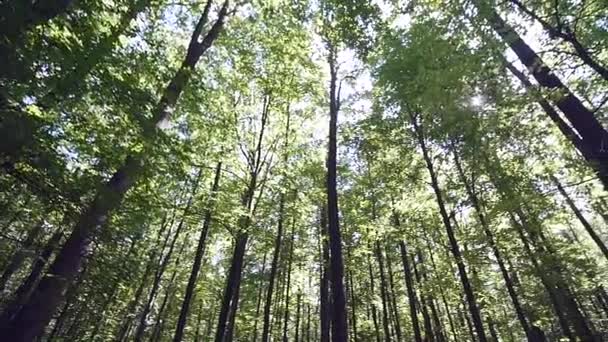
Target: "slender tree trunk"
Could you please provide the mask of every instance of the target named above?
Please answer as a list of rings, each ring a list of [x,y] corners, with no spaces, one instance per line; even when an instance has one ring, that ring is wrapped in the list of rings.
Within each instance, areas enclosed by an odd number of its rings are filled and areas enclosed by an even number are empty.
[[[381,335],[378,320],[377,310],[375,302],[375,298],[376,293],[375,288],[375,281],[372,263],[369,254],[367,259],[368,267],[368,272],[370,281],[370,285],[369,289],[371,297],[370,302],[374,329],[376,342],[381,342]]]
[[[375,243],[375,249],[376,259],[378,264],[380,277],[380,287],[382,299],[382,305],[384,337],[385,341],[390,342],[391,338],[390,328],[389,327],[388,302],[387,285],[386,276],[384,270],[384,265],[383,258],[379,242],[377,240]]]
[[[238,306],[240,299],[240,286],[235,289],[234,297],[231,303],[228,324],[226,328],[226,334],[224,340],[227,342],[232,342],[233,340],[235,326],[235,322],[238,310]]]
[[[297,306],[296,307],[296,315],[295,330],[295,334],[294,341],[296,342],[300,342],[300,330],[301,310],[301,299],[302,295],[301,290],[298,290],[298,292],[296,302]]]
[[[477,336],[480,342],[487,342],[480,311],[477,304],[475,296],[473,292],[456,237],[446,209],[441,191],[431,158],[427,149],[424,134],[416,118],[412,116],[412,122],[418,142],[422,150],[423,156],[429,173],[441,216],[448,236],[451,251],[456,262],[460,278],[465,294],[469,310],[473,319],[473,322]]]
[[[28,342],[40,335],[64,297],[65,289],[74,279],[81,269],[82,260],[87,256],[92,241],[98,230],[107,220],[111,212],[118,207],[127,191],[133,187],[145,168],[146,147],[143,151],[128,157],[125,162],[113,175],[110,180],[99,188],[92,202],[79,218],[69,237],[50,268],[47,276],[42,279],[28,301],[14,318],[9,327],[0,332],[3,337],[15,342]],[[222,28],[228,10],[226,1],[219,12],[218,18],[200,43],[198,38],[207,19],[207,14],[202,15],[192,36],[186,57],[182,65],[171,81],[153,112],[152,119],[144,131],[146,146],[152,146],[158,135],[157,131],[170,119],[171,113],[190,78],[197,63],[204,52],[208,49],[218,36]]]
[[[543,270],[549,273],[548,280],[550,285],[553,285],[556,291],[556,298],[563,309],[567,319],[571,325],[577,337],[583,340],[586,340],[595,338],[591,328],[587,323],[580,306],[577,302],[576,298],[569,287],[567,279],[565,275],[565,269],[557,253],[542,231],[542,226],[535,217],[531,218],[527,217],[521,208],[517,208],[516,213],[521,222],[522,226],[528,233],[532,242],[536,248],[544,257],[544,262],[548,266]]]
[[[397,340],[397,342],[402,342],[402,335],[399,312],[397,304],[397,297],[395,289],[395,285],[393,269],[390,255],[388,249],[386,249],[387,253],[386,255],[387,265],[389,280],[391,299],[392,297],[391,304],[391,308],[393,312],[395,326],[394,327],[395,332]]]
[[[230,310],[231,306],[236,310],[238,306],[238,295],[240,288],[241,279],[244,262],[244,258],[249,237],[248,231],[255,213],[255,208],[253,205],[254,198],[258,183],[258,177],[263,166],[262,155],[262,147],[269,111],[271,98],[268,95],[264,97],[264,102],[261,117],[261,126],[255,148],[252,154],[252,160],[249,161],[249,181],[241,197],[240,204],[244,212],[238,219],[236,236],[234,249],[226,283],[222,298],[215,338],[215,342],[224,342],[226,338],[232,339],[230,330],[227,337],[227,328]],[[234,305],[231,305],[233,301],[237,301]],[[237,312],[233,312],[235,316]]]
[[[348,342],[348,337],[347,312],[343,278],[344,269],[342,253],[342,240],[339,223],[339,212],[337,188],[337,122],[340,103],[340,95],[337,86],[337,77],[336,54],[335,47],[329,46],[330,84],[330,112],[329,135],[327,166],[327,192],[328,214],[328,232],[330,248],[330,266],[332,318],[332,342]]]
[[[456,331],[455,325],[452,318],[453,317],[451,312],[450,307],[447,302],[443,285],[442,287],[440,282],[438,285],[439,292],[441,297],[442,303],[446,312],[447,317],[451,332],[454,339],[456,342],[458,339],[458,335]],[[431,245],[427,242],[427,249],[433,270],[433,274],[437,274],[437,267],[435,263]]]
[[[167,253],[162,260],[156,272],[154,280],[146,303],[143,308],[135,334],[134,339],[135,342],[139,342],[143,340],[146,327],[147,327],[146,322],[151,309],[152,304],[157,295],[158,290],[161,284],[162,278],[171,258],[176,244],[185,225],[185,221],[189,214],[202,177],[202,169],[199,169],[198,174],[192,188],[185,208],[179,223],[174,233]]]
[[[270,318],[272,302],[272,297],[274,289],[274,285],[279,261],[282,242],[284,213],[284,203],[285,199],[283,194],[281,193],[279,203],[279,214],[277,226],[277,234],[275,238],[275,242],[273,256],[270,270],[269,281],[264,307],[262,337],[262,342],[268,342],[270,337]]]
[[[431,321],[431,317],[428,311],[429,307],[427,298],[427,294],[425,290],[424,285],[422,282],[414,256],[412,256],[412,265],[416,281],[419,285],[421,289],[420,294],[420,298],[418,302],[422,313],[424,326],[425,334],[424,340],[430,342],[435,341],[435,334],[433,329],[433,325]]]
[[[320,237],[322,249],[321,258],[321,269],[320,292],[320,338],[321,342],[330,342],[330,332],[331,328],[329,310],[330,303],[329,290],[329,247],[327,235],[327,219],[325,207],[323,206],[321,210],[320,219]]]
[[[598,247],[606,259],[608,260],[608,249],[602,240],[597,234],[591,225],[587,220],[558,180],[558,179],[551,175],[552,181],[556,184],[557,188],[560,193],[564,198],[569,206],[585,229],[591,238],[595,243]]]
[[[445,342],[445,336],[443,332],[443,328],[441,324],[437,310],[434,303],[433,297],[431,294],[427,294],[425,300],[426,302],[424,306],[430,308],[431,312],[431,316],[433,320],[433,325],[434,327],[433,332],[438,342]],[[421,268],[420,272],[422,280],[426,283],[429,283],[426,275],[426,268],[424,264],[424,260],[422,252],[419,249],[418,253],[420,262],[420,268]]]
[[[357,318],[357,299],[355,295],[355,291],[352,272],[349,272],[348,277],[348,281],[350,286],[351,308],[352,323],[353,335],[353,341],[356,342],[358,341]]]
[[[283,342],[289,342],[288,335],[288,329],[290,314],[289,304],[290,300],[291,275],[293,259],[293,250],[294,240],[295,232],[294,234],[295,224],[293,225],[290,243],[288,266],[287,274],[286,291],[284,317],[283,333],[282,338]]]
[[[414,335],[414,342],[422,342],[422,337],[418,320],[416,305],[416,295],[413,280],[412,273],[409,264],[409,257],[405,243],[402,239],[399,243],[401,253],[402,265],[403,263],[405,281],[407,289],[409,306],[410,308],[410,316],[412,324]],[[399,227],[400,225],[399,218],[395,213],[395,218],[396,226]]]
[[[196,342],[200,342],[201,334],[202,317],[203,313],[203,309],[204,303],[202,299],[199,302],[197,317],[196,326],[194,337],[194,341]]]
[[[307,310],[306,319],[306,342],[310,342],[311,332],[311,315],[310,304],[307,303],[306,306]]]
[[[261,274],[261,275],[258,287],[259,287],[257,297],[256,311],[253,332],[253,342],[257,342],[257,332],[260,312],[262,299],[262,295],[264,288],[264,279],[266,267],[266,263],[267,255],[265,252],[263,259]]]
[[[214,208],[215,200],[217,195],[221,173],[222,162],[219,162],[216,167],[215,176],[204,214],[203,226],[200,233],[194,261],[192,267],[190,275],[186,289],[173,339],[174,342],[180,342],[183,338],[184,328],[186,327],[190,306],[194,299],[194,291],[202,263],[202,261],[205,251],[207,238]]]
[[[242,230],[237,236],[231,264],[225,289],[218,318],[218,323],[215,338],[215,342],[224,342],[226,338],[226,334],[230,310],[234,301],[238,301],[236,294],[240,286],[241,275],[243,266],[243,261],[246,249],[247,242],[249,237],[246,231]],[[249,225],[249,218],[243,217],[242,220],[247,221],[246,225]]]
[[[543,271],[541,266],[532,250],[527,237],[526,237],[522,227],[511,213],[511,220],[518,234],[527,255],[532,264],[536,274],[540,279],[550,299],[561,328],[565,336],[574,341],[574,337],[570,329],[568,322],[560,304],[560,301],[558,295],[547,274]]]
[[[170,234],[170,227],[173,222],[169,223],[165,214],[156,238],[154,246],[150,249],[147,263],[133,299],[129,302],[124,311],[125,312],[123,317],[121,326],[116,335],[116,341],[121,342],[125,340],[129,332],[131,326],[132,320],[130,317],[135,311],[138,304],[143,294],[147,284],[148,279],[152,274],[153,268],[157,261],[157,254],[162,253],[169,240]],[[167,230],[162,243],[162,249],[161,246],[161,239],[165,231]]]
[[[166,308],[170,303],[172,301],[175,290],[174,289],[176,285],[176,280],[178,273],[180,269],[180,262],[182,258],[184,249],[187,243],[189,235],[187,234],[179,249],[174,265],[173,270],[168,282],[165,286],[166,287],[163,299],[156,315],[156,318],[149,341],[156,341],[160,338],[160,334],[162,333],[164,325],[164,319]]]
[[[513,305],[519,322],[523,329],[526,336],[530,341],[532,336],[529,324],[510,275],[505,265],[500,251],[496,243],[494,235],[490,228],[480,202],[474,190],[474,184],[471,184],[466,177],[464,172],[457,152],[454,146],[452,146],[453,150],[454,160],[461,182],[464,184],[468,197],[474,208],[485,235],[488,243],[495,257]]]
[[[65,323],[68,317],[68,312],[70,308],[73,304],[77,297],[80,287],[84,280],[85,270],[78,275],[78,280],[69,287],[66,296],[65,302],[56,319],[52,330],[48,336],[48,340],[51,341],[57,336],[61,334]],[[87,268],[87,264],[86,262],[82,268]]]

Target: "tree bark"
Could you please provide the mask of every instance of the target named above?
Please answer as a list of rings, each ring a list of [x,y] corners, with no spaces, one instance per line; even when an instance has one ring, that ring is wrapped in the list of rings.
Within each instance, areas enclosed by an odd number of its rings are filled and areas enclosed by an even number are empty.
[[[421,289],[420,293],[420,297],[418,303],[423,317],[424,333],[424,340],[430,342],[435,342],[435,334],[433,329],[433,325],[431,321],[431,317],[428,311],[429,305],[428,306],[427,294],[423,286],[422,282],[414,256],[412,254],[412,266],[414,273],[415,278]]]
[[[387,285],[386,276],[384,270],[384,265],[383,258],[379,242],[375,240],[375,249],[374,247],[377,263],[378,263],[380,278],[380,287],[382,299],[382,308],[383,318],[382,318],[384,334],[384,338],[386,342],[390,342],[391,338],[390,328],[389,327],[388,300]]]
[[[194,298],[194,291],[202,263],[202,261],[205,251],[207,238],[211,221],[220,180],[222,163],[220,161],[216,167],[214,180],[211,189],[205,210],[204,217],[203,226],[200,233],[194,261],[192,267],[181,308],[176,328],[173,339],[174,342],[180,342],[183,338],[184,328],[186,327],[190,306]]]
[[[392,264],[388,249],[386,249],[387,253],[386,254],[387,266],[389,281],[391,302],[391,308],[393,312],[394,320],[394,328],[397,342],[402,342],[402,333],[401,329],[400,316],[397,304],[394,276]]]
[[[271,97],[268,95],[264,97],[264,102],[261,115],[261,125],[256,145],[253,151],[251,159],[248,164],[249,174],[249,181],[241,197],[240,205],[244,211],[238,219],[234,250],[226,284],[223,295],[218,317],[218,321],[215,338],[215,342],[223,342],[232,338],[230,330],[227,337],[227,328],[230,310],[232,302],[238,300],[245,253],[249,235],[248,231],[255,213],[255,208],[253,205],[255,193],[258,185],[258,178],[264,162],[262,159],[262,148],[264,135],[267,123],[270,106]],[[238,303],[236,303],[233,308],[236,310]]]
[[[322,254],[321,252],[321,268],[320,291],[320,338],[321,342],[330,342],[330,332],[331,328],[329,310],[330,303],[329,290],[329,247],[327,235],[327,219],[325,207],[323,206],[321,210],[320,219],[320,237]]]
[[[595,243],[598,247],[606,259],[608,260],[608,249],[600,237],[595,231],[591,225],[587,220],[566,191],[556,177],[551,176],[552,181],[554,182],[559,192],[563,196],[571,210],[572,210],[591,238]]]
[[[289,253],[286,288],[285,306],[284,311],[283,333],[282,338],[283,342],[289,342],[288,335],[288,327],[290,315],[290,309],[289,307],[290,299],[291,275],[293,259],[293,250],[294,240],[295,232],[294,234],[295,224],[292,228],[292,232],[291,236]]]
[[[524,87],[531,95],[535,97],[536,101],[543,110],[556,125],[562,134],[580,153],[583,157],[594,170],[605,187],[608,187],[608,169],[606,169],[604,165],[594,162],[594,156],[592,152],[592,147],[588,145],[586,141],[583,141],[571,127],[563,120],[559,114],[548,101],[539,94],[533,93],[534,87],[525,74],[516,68],[510,63],[505,60],[505,64],[508,70],[522,83]]]
[[[118,207],[127,191],[132,188],[144,170],[145,153],[140,152],[128,157],[125,162],[113,175],[109,181],[101,186],[90,205],[79,218],[69,237],[50,268],[47,276],[42,279],[28,301],[14,318],[9,327],[0,332],[3,337],[15,342],[29,342],[41,333],[50,320],[54,312],[64,297],[65,288],[72,282],[81,268],[82,261],[88,253],[92,239],[96,235],[98,228],[106,222],[112,211]],[[147,146],[151,146],[159,135],[158,131],[168,120],[196,65],[202,55],[216,39],[222,29],[228,9],[228,0],[223,5],[214,24],[201,42],[198,40],[207,17],[203,15],[192,36],[186,57],[182,65],[165,90],[153,113],[149,127],[143,129]]]
[[[277,226],[277,234],[275,238],[273,257],[272,259],[266,297],[265,301],[263,317],[262,342],[268,342],[270,337],[270,317],[272,302],[272,297],[274,289],[274,285],[279,261],[282,242],[283,230],[284,208],[284,200],[285,202],[284,194],[281,194],[279,201],[279,214]]]
[[[162,257],[158,255],[163,251],[168,243],[170,235],[170,227],[174,222],[168,223],[167,218],[165,214],[161,223],[154,245],[149,251],[148,260],[138,287],[132,300],[127,305],[124,311],[124,314],[121,325],[116,335],[115,339],[117,342],[121,342],[125,340],[129,332],[132,321],[130,317],[134,312],[143,294],[147,284],[148,279],[152,273],[154,265],[157,263],[157,256]],[[163,239],[163,235],[166,229],[167,231]],[[161,247],[161,238],[163,241]]]
[[[264,279],[265,275],[266,265],[267,254],[265,252],[263,259],[262,266],[261,275],[259,283],[259,287],[257,297],[258,298],[256,306],[256,311],[253,331],[252,336],[253,334],[253,339],[252,337],[253,342],[257,342],[257,333],[259,317],[261,306],[262,299],[263,297],[262,295],[264,287]]]
[[[473,206],[483,230],[489,245],[495,257],[513,305],[516,312],[517,317],[522,328],[529,341],[531,341],[532,336],[529,324],[510,275],[505,265],[500,251],[496,243],[494,235],[490,228],[480,202],[473,188],[474,184],[471,184],[466,177],[459,157],[457,152],[455,146],[452,146],[452,150],[454,158],[454,162],[460,179],[464,186],[469,200]]]
[[[296,301],[296,315],[295,330],[295,334],[294,341],[296,342],[300,342],[300,330],[301,310],[301,299],[302,295],[301,290],[298,290]]]
[[[418,320],[416,305],[416,296],[415,289],[413,283],[413,279],[411,271],[409,264],[409,257],[405,243],[402,239],[399,243],[401,253],[402,265],[403,263],[405,281],[407,289],[409,306],[410,310],[410,316],[412,324],[414,335],[414,342],[422,342],[422,337]],[[395,213],[395,223],[398,228],[400,226],[400,222],[398,217]]]
[[[328,222],[328,232],[330,248],[330,266],[332,318],[332,342],[348,342],[348,337],[347,312],[343,278],[344,269],[342,251],[342,240],[339,223],[339,213],[337,187],[337,121],[340,104],[340,95],[337,86],[337,77],[336,54],[335,47],[329,46],[329,53],[330,77],[330,110],[329,136],[327,164],[327,188]]]
[[[197,193],[202,175],[202,169],[199,169],[196,179],[192,187],[187,203],[177,227],[174,233],[166,255],[160,260],[162,260],[156,272],[148,298],[148,299],[141,313],[134,337],[134,342],[139,342],[143,339],[146,327],[146,322],[151,309],[152,304],[155,299],[161,283],[162,278],[171,258],[177,242],[185,225],[186,216],[188,218],[195,197]]]
[[[477,336],[480,342],[486,342],[487,340],[480,312],[466,270],[459,246],[455,236],[453,227],[446,209],[441,191],[431,158],[427,149],[424,134],[416,118],[412,114],[412,122],[418,142],[422,150],[423,155],[431,180],[432,185],[441,216],[448,236],[451,251],[456,262],[460,279],[464,290],[468,306],[470,311]]]
[[[502,19],[493,7],[488,5],[482,0],[475,0],[474,2],[480,13],[488,22],[495,31],[512,50],[529,70],[540,85],[548,90],[560,93],[556,98],[555,103],[582,138],[585,145],[590,147],[591,162],[596,162],[601,170],[608,170],[608,151],[605,147],[608,143],[608,133],[594,115],[581,101],[552,71],[528,44],[526,44],[516,31]]]

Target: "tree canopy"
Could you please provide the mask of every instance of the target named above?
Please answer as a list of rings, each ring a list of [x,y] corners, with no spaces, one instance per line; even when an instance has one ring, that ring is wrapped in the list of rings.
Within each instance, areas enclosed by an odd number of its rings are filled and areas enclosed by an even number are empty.
[[[0,337],[7,341],[293,341],[297,342],[396,341],[601,341],[608,338],[608,5],[607,1],[380,0],[376,1],[306,0],[182,0],[33,1],[7,0],[0,2]]]

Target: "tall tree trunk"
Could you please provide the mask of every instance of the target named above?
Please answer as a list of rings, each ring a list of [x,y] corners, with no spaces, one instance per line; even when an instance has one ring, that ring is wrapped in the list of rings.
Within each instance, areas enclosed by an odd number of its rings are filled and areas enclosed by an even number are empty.
[[[564,137],[575,147],[594,170],[605,187],[608,187],[608,169],[603,165],[594,162],[594,156],[592,151],[592,147],[587,144],[587,141],[583,141],[571,127],[563,120],[559,114],[549,102],[539,94],[534,93],[534,87],[525,74],[516,68],[505,59],[505,64],[507,68],[521,82],[528,93],[535,97],[536,101],[543,110],[556,125]]]
[[[353,336],[353,341],[356,342],[358,341],[357,318],[357,299],[355,295],[355,291],[352,272],[349,272],[348,277],[348,281],[350,289],[351,305],[351,309]]]
[[[532,10],[524,5],[520,0],[510,0],[514,5],[518,7],[521,11],[525,13],[542,25],[542,26],[551,38],[559,38],[569,43],[572,47],[579,58],[587,65],[600,75],[604,80],[608,81],[608,69],[598,62],[582,44],[577,38],[576,35],[567,24],[560,22],[558,26],[553,26]],[[584,4],[579,5],[584,7]]]
[[[368,266],[368,271],[370,282],[369,292],[371,297],[370,299],[370,303],[372,315],[373,324],[374,328],[376,342],[381,342],[381,335],[378,320],[377,310],[374,297],[376,296],[375,285],[375,278],[372,263],[370,257],[368,253],[368,258],[367,262]]]
[[[409,306],[410,308],[410,317],[414,334],[414,342],[422,342],[422,337],[418,320],[416,305],[416,296],[411,269],[409,265],[409,257],[405,243],[402,239],[399,243],[401,253],[402,265],[403,263],[405,281],[407,289]],[[395,223],[398,228],[400,226],[400,222],[396,213],[395,215]]]
[[[146,327],[147,327],[146,322],[151,309],[152,304],[156,296],[162,280],[162,278],[171,258],[177,242],[185,225],[185,219],[189,216],[191,208],[198,190],[201,178],[202,178],[202,169],[199,169],[196,179],[193,185],[185,208],[183,212],[179,223],[175,231],[167,252],[163,258],[156,272],[148,298],[148,299],[142,311],[138,325],[135,332],[134,341],[139,342],[143,339]]]
[[[347,311],[343,279],[344,269],[342,251],[342,240],[339,223],[339,213],[337,187],[337,122],[340,105],[340,98],[339,89],[337,89],[337,81],[336,50],[334,46],[329,46],[330,84],[330,111],[329,136],[327,166],[327,193],[328,215],[328,232],[330,248],[330,270],[332,306],[332,342],[348,342],[348,336]]]
[[[196,342],[200,342],[201,336],[201,331],[202,319],[203,313],[204,301],[201,299],[199,303],[196,326],[194,340]]]
[[[296,303],[296,315],[295,330],[295,334],[294,341],[296,342],[300,342],[300,330],[301,310],[301,302],[302,294],[300,289],[299,289],[297,294]]]
[[[329,310],[330,305],[329,288],[329,260],[330,256],[329,245],[327,235],[327,219],[325,207],[322,206],[320,217],[320,237],[322,254],[321,252],[321,268],[320,291],[320,342],[330,342],[330,332],[331,328]]]
[[[232,342],[234,337],[235,322],[238,310],[238,305],[240,301],[240,286],[235,289],[234,297],[231,304],[228,323],[226,328],[226,332],[224,340],[227,342]]]
[[[239,291],[244,257],[247,243],[249,235],[246,231],[239,232],[235,242],[231,265],[229,270],[228,277],[222,300],[220,311],[218,318],[218,323],[215,338],[215,342],[224,342],[227,338],[227,330],[230,311],[233,302],[239,300],[236,297],[237,291]],[[249,221],[248,217],[240,219]]]
[[[388,248],[387,247],[386,252],[387,267],[389,280],[391,302],[391,309],[393,313],[394,319],[394,328],[396,336],[397,342],[402,342],[402,334],[400,320],[400,316],[397,304],[397,293],[396,295],[394,276],[392,264],[391,259]]]
[[[546,266],[543,271],[549,273],[548,279],[557,292],[557,298],[565,313],[567,318],[573,329],[576,336],[582,340],[586,340],[595,338],[591,328],[587,323],[575,296],[568,285],[565,268],[562,264],[559,256],[554,248],[543,232],[541,223],[534,217],[528,217],[519,206],[515,211],[520,221],[522,226],[528,234],[537,251],[543,256],[543,264]]]
[[[36,240],[40,234],[43,230],[44,226],[44,220],[42,220],[32,228],[28,233],[22,245],[18,247],[18,248],[6,266],[4,266],[4,270],[0,278],[0,292],[4,291],[7,283],[15,272],[20,268],[23,262],[26,258],[28,253],[34,252],[31,250],[34,245]]]
[[[443,332],[443,329],[434,301],[432,294],[428,294],[425,299],[426,300],[425,307],[430,308],[434,327],[433,332],[438,342],[445,342],[445,336]],[[426,267],[424,264],[424,259],[421,249],[418,252],[420,263],[420,272],[422,280],[426,283],[429,283],[426,275]]]
[[[263,298],[262,294],[264,289],[264,279],[266,267],[266,263],[267,255],[265,252],[264,254],[262,266],[261,275],[258,287],[259,287],[257,297],[256,311],[253,331],[252,336],[253,334],[253,342],[257,342],[257,336],[259,317],[261,306],[262,298]]]
[[[560,94],[554,98],[555,103],[582,138],[585,145],[590,146],[591,163],[596,162],[601,170],[608,170],[608,152],[605,147],[608,140],[608,133],[594,115],[581,101],[552,71],[528,44],[526,44],[516,31],[499,16],[494,7],[487,4],[485,0],[475,0],[474,2],[480,13],[502,39],[513,51],[519,59],[530,71],[539,84],[543,87]]]
[[[564,198],[569,206],[585,229],[591,238],[596,244],[606,259],[608,260],[608,249],[602,240],[597,234],[591,225],[587,220],[558,180],[558,179],[551,175],[552,181],[556,184],[557,188],[560,193]]]
[[[380,286],[382,301],[382,311],[383,315],[382,322],[383,320],[384,337],[385,341],[390,342],[391,338],[390,328],[389,327],[388,300],[387,285],[386,276],[384,270],[384,265],[382,253],[379,242],[375,240],[375,249],[374,247],[377,263],[378,263],[380,278]]]
[[[205,210],[203,226],[200,233],[194,261],[192,267],[181,308],[176,328],[173,339],[174,342],[180,342],[183,338],[184,328],[186,327],[190,306],[194,298],[194,292],[206,246],[206,242],[210,226],[216,198],[219,186],[219,182],[221,174],[221,169],[222,163],[219,161],[216,167],[214,180]]]
[[[431,180],[432,185],[436,198],[439,209],[448,237],[451,251],[456,262],[460,278],[465,294],[469,310],[473,319],[473,322],[477,336],[480,342],[487,342],[480,311],[477,304],[475,296],[473,292],[456,237],[446,209],[441,191],[431,158],[427,149],[424,134],[421,127],[416,118],[412,114],[412,122],[418,142],[422,150],[423,155]]]
[[[446,299],[445,292],[441,283],[437,284],[441,298],[448,320],[450,327],[451,332],[454,339],[456,342],[458,339],[458,334],[456,333],[456,329],[452,317],[453,317],[449,306]],[[430,243],[427,243],[427,249],[433,270],[433,274],[437,274],[437,267],[434,258],[431,245]]]
[[[182,242],[178,252],[174,264],[173,270],[169,279],[165,287],[165,292],[160,306],[157,312],[155,322],[153,326],[152,333],[149,339],[150,342],[156,341],[160,338],[160,334],[162,333],[164,325],[164,317],[166,308],[172,300],[174,292],[175,284],[178,273],[180,269],[180,262],[183,255],[183,252],[188,240],[189,235],[187,234],[185,238]]]
[[[306,338],[306,342],[310,342],[311,338],[311,309],[310,304],[307,303],[306,306],[306,331],[305,329],[306,335],[305,333]]]
[[[427,297],[428,294],[426,293],[422,279],[419,274],[417,264],[413,255],[412,256],[412,265],[416,281],[419,285],[421,290],[420,293],[420,297],[418,302],[418,306],[420,307],[423,318],[423,320],[425,335],[424,340],[430,342],[435,342],[435,334],[433,329],[433,325],[431,321],[431,317],[428,311],[429,307]]]
[[[288,342],[288,329],[290,314],[289,304],[290,300],[291,275],[293,259],[293,250],[294,240],[295,232],[294,234],[295,224],[292,228],[291,241],[290,239],[288,262],[287,277],[286,288],[285,303],[283,329],[283,333],[282,338],[283,342]]]
[[[496,243],[494,235],[490,228],[478,197],[474,189],[474,185],[469,182],[465,174],[457,151],[453,145],[452,150],[456,167],[460,180],[464,185],[469,200],[472,204],[485,235],[488,243],[495,257],[513,305],[518,319],[529,341],[532,341],[531,338],[532,337],[530,327],[512,280],[503,260],[501,253]]]
[[[238,305],[238,294],[240,290],[240,286],[245,254],[249,235],[248,231],[255,213],[255,208],[253,204],[255,194],[258,184],[258,179],[264,162],[262,159],[262,148],[264,135],[267,123],[271,99],[270,95],[265,95],[261,116],[261,125],[256,145],[253,151],[251,159],[248,164],[249,174],[249,181],[241,197],[240,204],[244,212],[239,216],[237,224],[237,230],[231,263],[222,298],[215,337],[215,342],[224,342],[227,337],[227,327],[231,305],[233,301],[237,301],[234,305],[235,311]],[[228,339],[232,338],[229,331]]]
[[[549,297],[563,333],[567,337],[571,340],[574,340],[574,336],[571,331],[565,313],[564,313],[560,303],[559,296],[549,277],[543,270],[533,251],[520,223],[515,219],[514,215],[510,214],[511,220],[518,234],[527,255],[532,264],[536,274],[540,279]]]
[[[228,0],[225,1],[217,19],[202,41],[198,42],[207,18],[207,12],[201,17],[191,39],[186,57],[182,65],[165,90],[159,102],[153,111],[152,120],[144,130],[146,143],[143,151],[128,157],[125,162],[113,175],[110,180],[99,188],[92,202],[79,218],[69,237],[50,268],[48,273],[40,282],[31,297],[12,321],[10,327],[1,330],[0,335],[14,342],[29,342],[42,333],[64,296],[65,289],[73,280],[81,268],[82,260],[87,256],[92,241],[98,230],[107,220],[111,212],[118,207],[127,191],[133,187],[145,168],[146,151],[153,145],[158,136],[158,130],[170,119],[171,113],[190,78],[197,63],[204,52],[208,49],[218,36],[222,28],[228,9]]]
[[[262,337],[262,342],[268,342],[270,337],[270,318],[275,279],[277,274],[277,270],[279,261],[282,242],[284,213],[284,200],[285,202],[284,194],[281,194],[279,201],[279,215],[277,225],[277,234],[275,238],[274,248],[269,277],[269,281],[264,307]]]
[[[153,269],[157,261],[157,257],[163,258],[157,254],[163,253],[162,252],[168,243],[171,231],[170,228],[173,222],[169,223],[166,214],[164,216],[157,234],[156,240],[153,246],[149,251],[148,260],[141,279],[132,300],[127,305],[124,311],[124,315],[119,329],[116,334],[115,340],[121,342],[125,340],[129,332],[132,323],[132,319],[130,316],[134,313],[147,285],[148,279],[152,274]],[[166,229],[167,233],[162,237]],[[161,245],[161,238],[162,240],[162,248]]]

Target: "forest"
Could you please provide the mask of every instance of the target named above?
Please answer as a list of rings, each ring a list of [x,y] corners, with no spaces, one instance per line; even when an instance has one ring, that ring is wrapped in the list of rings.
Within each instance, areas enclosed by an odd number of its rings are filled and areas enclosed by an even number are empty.
[[[608,341],[608,1],[600,0],[0,0],[0,341],[299,342]]]

